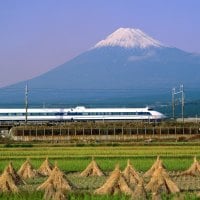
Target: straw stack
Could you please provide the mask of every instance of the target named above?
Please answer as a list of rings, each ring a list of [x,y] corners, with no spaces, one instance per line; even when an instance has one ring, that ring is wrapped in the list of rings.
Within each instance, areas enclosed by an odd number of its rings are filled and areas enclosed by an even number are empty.
[[[145,200],[147,199],[147,195],[144,185],[143,179],[141,177],[139,181],[139,182],[135,188],[135,189],[131,198],[131,200],[137,200],[135,199],[141,200]]]
[[[110,195],[123,193],[128,195],[132,195],[133,193],[133,192],[130,187],[129,187],[120,170],[118,165],[117,165],[114,170],[108,178],[104,185],[97,189],[96,189],[94,193],[96,194],[105,195],[103,194],[108,194]]]
[[[156,169],[151,178],[150,182],[146,185],[145,189],[148,191],[150,191],[155,194],[160,194],[164,192],[167,193],[175,193],[180,192],[179,188],[178,187],[170,178],[168,174],[165,169],[160,166],[158,169]]]
[[[55,200],[67,200],[67,198],[65,194],[62,194],[64,193],[60,190],[56,192],[52,199]]]
[[[138,174],[131,164],[129,159],[127,162],[127,165],[123,172],[123,175],[127,183],[131,186],[136,186],[139,182],[140,178]]]
[[[49,162],[48,158],[45,159],[45,160],[41,165],[37,171],[38,171],[38,173],[44,176],[49,176],[53,169],[53,167],[52,163]]]
[[[9,164],[5,169],[3,173],[0,177],[0,191],[3,192],[9,193],[10,192],[16,193],[20,191],[19,190],[17,186],[17,185],[25,183],[21,180],[21,179],[17,174],[14,168],[13,167],[12,163],[9,163]]]
[[[12,162],[8,163],[10,164],[5,168],[5,172],[6,170],[12,177],[16,185],[22,184],[26,184],[24,180],[18,175],[12,164]]]
[[[53,170],[47,180],[38,187],[37,190],[45,191],[44,198],[47,200],[53,199],[54,200],[62,200],[66,199],[66,192],[71,191],[72,189],[72,187],[67,180],[65,174],[55,165],[54,169]]]
[[[162,200],[161,194],[156,193],[152,193],[152,200]]]
[[[193,163],[190,167],[190,168],[180,174],[181,175],[185,175],[196,176],[200,175],[200,165],[196,158],[196,155],[194,158],[194,162]]]
[[[87,165],[86,169],[79,175],[84,177],[93,176],[104,176],[104,174],[94,159],[93,157],[92,160],[88,166]]]
[[[157,159],[152,166],[144,175],[144,177],[151,177],[157,168],[158,169],[159,167],[163,167],[161,168],[165,169],[165,167],[160,159],[159,155],[158,157],[157,155]]]
[[[28,158],[22,165],[18,171],[19,172],[17,172],[20,177],[24,179],[33,178],[38,177],[36,176],[40,176],[39,175],[35,169],[33,167]]]

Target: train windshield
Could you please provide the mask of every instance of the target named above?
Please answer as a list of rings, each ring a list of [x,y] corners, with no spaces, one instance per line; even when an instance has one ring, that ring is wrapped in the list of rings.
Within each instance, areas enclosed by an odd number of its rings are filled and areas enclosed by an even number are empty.
[[[148,111],[152,111],[155,110],[151,107],[147,107]]]

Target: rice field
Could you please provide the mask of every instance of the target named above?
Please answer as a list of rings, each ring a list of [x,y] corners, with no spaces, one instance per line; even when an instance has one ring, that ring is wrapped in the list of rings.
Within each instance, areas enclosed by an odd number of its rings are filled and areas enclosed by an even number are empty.
[[[196,145],[190,146],[184,145],[178,146],[172,145],[166,146],[127,146],[125,147],[121,146],[87,147],[67,147],[63,146],[55,147],[51,146],[47,147],[43,146],[38,146],[27,148],[10,148],[0,147],[0,173],[9,162],[12,161],[13,165],[18,169],[24,161],[28,158],[30,158],[32,163],[35,168],[38,168],[42,161],[47,157],[48,157],[51,162],[57,161],[59,168],[66,172],[75,172],[83,170],[91,160],[93,156],[97,162],[101,167],[105,171],[111,171],[117,163],[122,169],[124,168],[128,159],[130,159],[134,166],[138,171],[146,171],[153,163],[158,155],[160,156],[167,168],[171,171],[180,171],[188,168],[193,161],[193,157],[196,156],[200,158],[200,146]]]
[[[4,146],[0,146],[0,172],[2,173],[6,165],[11,161],[17,171],[28,157],[36,170],[38,168],[47,156],[52,163],[56,162],[59,168],[64,171],[70,181],[76,185],[76,190],[68,195],[68,198],[73,200],[77,199],[106,200],[114,199],[115,200],[126,200],[131,198],[124,195],[117,195],[113,196],[105,195],[101,196],[92,194],[93,191],[104,183],[107,177],[79,177],[79,173],[84,170],[94,156],[96,161],[104,172],[108,175],[114,168],[117,163],[122,171],[125,167],[128,159],[129,159],[137,171],[142,174],[150,168],[156,159],[157,156],[159,155],[167,169],[172,173],[176,173],[180,171],[183,171],[189,168],[193,162],[193,158],[195,155],[199,161],[200,159],[200,147],[198,144],[190,145],[180,145],[150,146],[115,146],[93,147],[73,147],[42,145],[23,148],[25,147],[16,147],[8,148]],[[15,200],[36,199],[38,200],[43,198],[43,192],[35,191],[38,185],[42,183],[47,178],[41,178],[28,180],[26,186],[21,188],[21,192],[18,194],[6,194],[0,193],[0,199]],[[196,178],[185,178],[174,179],[184,193],[185,197],[184,199],[199,199],[190,191],[200,191],[200,177]],[[161,199],[171,199],[174,197],[166,196]]]

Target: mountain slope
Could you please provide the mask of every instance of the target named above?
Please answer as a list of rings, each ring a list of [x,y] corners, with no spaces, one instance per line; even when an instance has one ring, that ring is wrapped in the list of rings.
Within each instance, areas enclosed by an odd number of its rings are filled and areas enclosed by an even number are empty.
[[[99,42],[95,45],[95,48],[102,47],[106,47],[110,46],[114,47],[115,46],[127,48],[140,48],[155,47],[159,47],[164,46],[162,43],[152,38],[140,30],[138,29],[122,28],[120,28],[113,33],[109,35],[106,39]]]
[[[32,98],[36,101],[49,101],[53,100],[57,101],[61,99],[70,99],[77,100],[80,102],[87,98],[94,99],[105,101],[106,98],[115,98],[121,96],[121,97],[129,95],[130,91],[125,95],[118,92],[109,92],[112,90],[136,90],[144,95],[151,94],[156,94],[160,88],[170,92],[172,87],[182,84],[186,85],[188,87],[199,87],[200,83],[200,56],[194,54],[188,53],[176,48],[169,47],[154,39],[137,29],[129,29],[121,28],[116,31],[106,38],[106,39],[99,42],[92,48],[74,59],[38,77],[32,79],[28,81],[30,91],[35,92]],[[23,93],[26,82],[22,82],[9,87],[8,88],[20,88]],[[60,94],[57,92],[60,90],[65,91]],[[101,93],[96,93],[97,90],[102,90]],[[132,92],[132,96],[138,96]],[[22,94],[19,94],[20,98],[22,98]],[[84,90],[88,90],[88,92],[84,92]],[[104,90],[107,90],[107,94]]]

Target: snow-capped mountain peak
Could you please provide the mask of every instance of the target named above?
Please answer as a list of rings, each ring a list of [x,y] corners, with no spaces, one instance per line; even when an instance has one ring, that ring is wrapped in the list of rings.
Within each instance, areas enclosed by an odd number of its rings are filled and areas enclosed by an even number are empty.
[[[160,47],[164,46],[162,43],[154,39],[143,32],[139,29],[124,28],[120,28],[108,36],[105,40],[102,40],[95,45],[94,48],[104,47],[109,46],[117,46],[127,48],[146,48],[151,46],[152,47]]]

